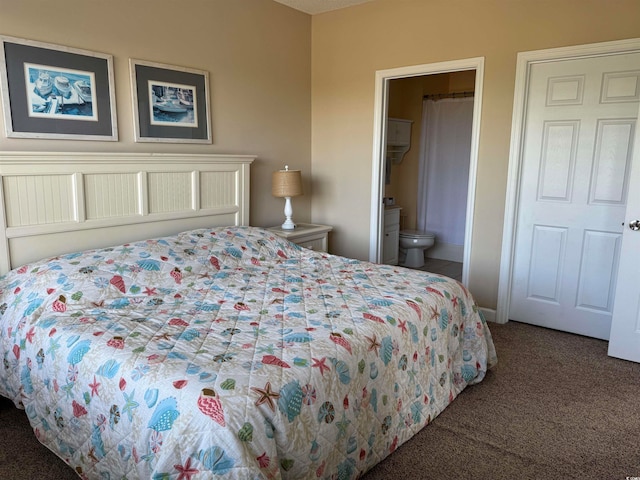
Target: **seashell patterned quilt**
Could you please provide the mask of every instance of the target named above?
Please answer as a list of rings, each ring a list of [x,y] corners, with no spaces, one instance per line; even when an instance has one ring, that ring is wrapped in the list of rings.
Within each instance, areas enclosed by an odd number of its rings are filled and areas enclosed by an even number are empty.
[[[435,418],[467,385],[479,382],[496,359],[490,332],[471,295],[460,283],[442,276],[309,251],[256,227],[193,230],[174,236],[57,257],[15,269],[0,279],[0,394],[24,408],[38,439],[86,479],[197,479],[221,476],[240,479],[277,478],[357,478]]]

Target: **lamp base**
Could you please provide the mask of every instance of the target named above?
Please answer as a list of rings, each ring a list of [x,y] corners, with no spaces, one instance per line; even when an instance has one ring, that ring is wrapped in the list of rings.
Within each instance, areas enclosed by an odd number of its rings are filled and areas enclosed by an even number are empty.
[[[293,214],[291,202],[291,197],[285,197],[285,205],[284,212],[286,219],[284,223],[282,224],[281,228],[284,230],[293,230],[296,226],[292,220],[292,216]]]

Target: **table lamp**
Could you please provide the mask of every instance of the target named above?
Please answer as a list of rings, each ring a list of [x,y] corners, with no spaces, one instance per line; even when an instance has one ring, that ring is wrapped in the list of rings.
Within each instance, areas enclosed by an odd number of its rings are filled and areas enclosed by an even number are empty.
[[[281,228],[285,230],[291,230],[295,229],[295,225],[292,219],[293,211],[290,197],[302,195],[302,183],[300,170],[290,170],[287,164],[284,170],[273,172],[272,179],[272,195],[276,197],[285,198],[285,205],[284,212],[286,219]]]

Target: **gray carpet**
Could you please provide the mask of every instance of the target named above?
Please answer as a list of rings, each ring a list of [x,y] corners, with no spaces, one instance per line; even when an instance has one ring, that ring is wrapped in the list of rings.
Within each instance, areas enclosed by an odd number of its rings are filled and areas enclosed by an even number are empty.
[[[402,479],[485,479],[490,480],[513,479],[622,479],[628,476],[640,476],[640,365],[606,357],[607,342],[511,322],[506,325],[490,324],[500,361],[480,385],[467,388],[443,413],[417,435],[363,477],[363,480]],[[0,398],[0,479],[23,479],[62,480],[78,478],[70,468],[37,442],[22,411],[17,410]]]

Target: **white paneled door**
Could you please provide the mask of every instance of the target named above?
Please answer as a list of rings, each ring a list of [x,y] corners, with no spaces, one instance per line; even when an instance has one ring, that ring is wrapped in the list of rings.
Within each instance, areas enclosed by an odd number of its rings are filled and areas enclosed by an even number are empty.
[[[621,261],[618,272],[618,279],[608,353],[612,356],[640,363],[640,158],[640,127],[636,132],[634,144],[636,145],[635,154],[636,159],[633,163],[629,180],[630,185],[622,238]],[[640,81],[638,81],[637,91],[640,90]]]
[[[631,217],[640,219],[640,197],[628,193],[640,187],[640,155],[633,152],[640,105],[640,53],[634,53],[535,63],[530,67],[522,146],[522,157],[510,298],[509,319],[609,340],[615,301],[617,314],[634,317],[633,329],[637,330],[639,321],[640,277],[638,271],[640,232],[634,232],[627,225]],[[621,283],[634,283],[631,289],[615,297]],[[635,273],[628,277],[628,267],[634,265]],[[630,184],[634,167],[635,184]],[[635,247],[630,240],[635,233]]]

